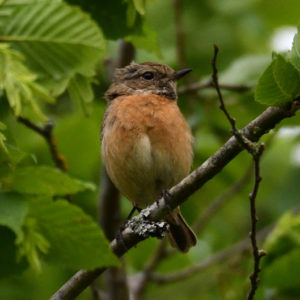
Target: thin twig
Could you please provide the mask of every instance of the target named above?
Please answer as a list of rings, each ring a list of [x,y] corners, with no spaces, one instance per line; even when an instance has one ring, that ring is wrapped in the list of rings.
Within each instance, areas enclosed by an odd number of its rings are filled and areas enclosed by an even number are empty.
[[[231,187],[226,191],[214,200],[202,213],[198,219],[195,223],[193,227],[194,233],[198,234],[203,230],[205,226],[209,221],[216,213],[218,211],[222,208],[227,201],[231,199],[234,195],[238,194],[249,181],[252,177],[253,165],[251,164],[247,169],[243,176]]]
[[[251,225],[250,239],[251,239],[253,259],[254,259],[253,271],[250,276],[251,288],[248,295],[247,300],[251,300],[254,299],[255,293],[257,289],[259,281],[258,277],[260,270],[260,265],[259,267],[260,259],[267,253],[263,250],[259,250],[257,245],[256,230],[256,224],[258,220],[256,213],[256,198],[259,186],[262,179],[260,173],[260,159],[264,149],[264,145],[262,143],[260,146],[260,151],[253,155],[253,159],[255,164],[255,180],[253,189],[249,196],[250,203]]]
[[[46,141],[49,147],[49,149],[51,153],[52,158],[56,166],[63,171],[67,171],[67,166],[66,161],[64,157],[58,150],[57,143],[55,138],[53,135],[54,122],[50,122],[46,123],[43,127],[37,125],[30,121],[30,120],[20,116],[17,120],[43,137]]]
[[[215,88],[215,86],[212,80],[208,80],[210,81],[203,82],[199,82],[191,83],[187,85],[183,86],[178,89],[178,93],[180,94],[193,93],[204,89]],[[234,92],[243,93],[252,89],[253,87],[254,86],[243,85],[223,84],[219,84],[219,88],[222,90],[232,91]]]
[[[249,242],[248,238],[239,242],[227,249],[221,251],[215,254],[192,266],[180,271],[176,272],[172,274],[166,274],[152,273],[148,275],[149,280],[157,283],[158,284],[162,284],[171,283],[185,279],[190,277],[197,273],[206,269],[210,267],[215,264],[222,262],[227,259],[232,257],[236,254],[241,254],[250,248]],[[262,240],[267,236],[274,226],[270,226],[260,231],[257,235],[257,239]]]
[[[188,197],[198,190],[215,176],[231,161],[244,149],[234,135],[214,154],[199,167],[186,177],[180,182],[169,190],[170,196],[166,205],[164,198],[161,198],[147,209],[147,217],[149,221],[157,221],[163,219],[166,215],[170,213],[170,208],[174,208],[186,201]],[[282,107],[269,107],[260,115],[241,130],[241,134],[254,143],[262,136],[275,127],[278,123],[284,119],[295,115],[296,111],[300,108],[300,99],[295,99],[292,104]],[[86,270],[82,270],[78,272],[55,293],[50,299],[53,300],[66,300],[73,299],[77,296],[99,276],[106,268],[103,268],[92,271]],[[112,241],[110,245],[111,249],[116,255],[120,257],[131,248],[146,238],[127,226],[121,233],[126,246],[126,250],[122,243],[116,239]],[[144,213],[143,210],[136,218],[142,217]],[[72,299],[70,295],[74,296]]]
[[[218,80],[218,71],[216,65],[217,56],[218,52],[218,47],[214,45],[214,55],[212,61],[212,66],[213,70],[212,79],[214,83],[218,96],[220,103],[220,109],[223,111],[231,125],[233,134],[244,148],[247,150],[252,157],[254,162],[254,166],[255,180],[252,192],[249,196],[250,202],[251,228],[250,237],[251,241],[253,258],[254,266],[252,274],[250,276],[251,287],[248,295],[247,300],[253,300],[258,286],[259,280],[258,278],[260,270],[260,265],[259,267],[260,259],[267,253],[263,250],[259,250],[257,245],[256,230],[256,224],[258,220],[256,213],[256,198],[259,186],[262,179],[260,175],[260,161],[264,148],[264,143],[259,144],[251,141],[246,137],[237,129],[235,119],[231,116],[226,108],[219,85]]]

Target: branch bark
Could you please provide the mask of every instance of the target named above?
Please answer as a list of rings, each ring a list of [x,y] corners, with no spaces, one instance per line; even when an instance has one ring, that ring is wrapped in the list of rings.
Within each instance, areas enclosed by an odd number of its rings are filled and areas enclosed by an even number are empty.
[[[209,158],[200,166],[175,186],[170,189],[170,198],[166,206],[164,198],[159,199],[157,203],[152,204],[147,210],[148,220],[157,221],[161,219],[169,213],[169,207],[174,208],[184,202],[188,197],[199,189],[216,175],[232,160],[240,153],[243,149],[236,137],[232,136],[218,151]],[[262,136],[272,129],[285,118],[292,117],[300,107],[300,99],[295,99],[293,102],[283,107],[269,107],[260,115],[241,130],[241,134],[251,141],[256,142]],[[70,294],[74,295],[74,289],[77,295],[92,282],[105,270],[99,269],[95,271],[79,271],[69,280],[72,284],[73,288],[69,288],[67,293],[65,290],[65,285],[70,286],[69,281],[55,293],[50,300],[60,300],[73,299]],[[122,233],[123,239],[126,244],[126,248],[116,239],[112,241],[110,245],[113,252],[120,257],[129,249],[147,237],[141,236],[139,232],[135,232],[127,226]],[[74,281],[74,276],[78,278],[78,273],[84,277],[84,285],[80,279]],[[144,212],[142,211],[137,217],[141,216]],[[78,286],[82,287],[79,293]]]
[[[57,143],[55,138],[53,134],[54,123],[50,122],[46,123],[43,127],[37,125],[30,121],[30,120],[20,116],[17,120],[40,135],[45,139],[47,143],[53,160],[56,166],[57,167],[63,171],[67,171],[67,166],[66,161],[64,157],[58,150]]]

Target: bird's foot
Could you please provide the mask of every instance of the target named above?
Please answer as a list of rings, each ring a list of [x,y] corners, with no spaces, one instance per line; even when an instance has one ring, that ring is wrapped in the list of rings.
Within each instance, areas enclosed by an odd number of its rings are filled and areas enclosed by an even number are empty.
[[[157,199],[156,200],[156,205],[159,206],[159,199],[163,197],[165,201],[165,204],[167,208],[170,211],[168,212],[172,212],[172,209],[170,203],[169,203],[172,196],[171,195],[168,189],[163,189],[161,193]]]
[[[124,224],[121,224],[117,232],[115,237],[117,241],[119,241],[127,252],[128,248],[129,247],[127,247],[122,235],[122,231],[126,228],[128,223],[132,217],[134,213],[136,210],[140,212],[141,210],[140,208],[135,205],[134,205],[131,210],[129,214],[123,223]]]

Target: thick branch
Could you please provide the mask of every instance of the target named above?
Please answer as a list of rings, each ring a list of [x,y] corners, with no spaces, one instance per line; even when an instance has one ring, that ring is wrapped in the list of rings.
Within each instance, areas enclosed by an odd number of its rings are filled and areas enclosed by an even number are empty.
[[[51,122],[46,123],[43,127],[37,125],[33,123],[29,120],[23,117],[18,117],[18,121],[25,125],[27,127],[38,133],[40,135],[45,139],[49,147],[49,149],[51,153],[52,158],[56,166],[63,171],[67,171],[67,166],[66,161],[63,155],[58,151],[57,144],[55,137],[53,136],[53,132],[54,124]]]
[[[158,205],[155,203],[148,208],[149,220],[157,221],[161,219],[169,213],[169,206],[174,208],[184,202],[188,197],[199,189],[217,174],[244,149],[234,135],[213,155],[200,166],[170,190],[170,198],[167,206],[163,198],[158,200]],[[272,129],[281,121],[286,118],[293,116],[300,107],[300,103],[299,99],[295,99],[292,103],[284,107],[269,107],[260,115],[240,131],[248,139],[255,142],[263,135]],[[126,243],[127,249],[124,248],[123,244],[116,240],[111,241],[111,249],[117,256],[121,256],[129,249],[145,238],[140,236],[137,232],[133,232],[130,228],[126,228],[122,233],[123,239]],[[78,271],[85,274],[85,279],[88,278],[85,282],[87,287],[101,272],[102,268],[95,275],[95,271]],[[63,286],[53,295],[52,300],[73,299],[69,297],[69,293],[65,293]],[[77,289],[77,285],[83,286],[79,279],[74,286],[74,289]],[[60,297],[60,293],[63,293],[64,297]],[[74,282],[73,278],[69,279]]]

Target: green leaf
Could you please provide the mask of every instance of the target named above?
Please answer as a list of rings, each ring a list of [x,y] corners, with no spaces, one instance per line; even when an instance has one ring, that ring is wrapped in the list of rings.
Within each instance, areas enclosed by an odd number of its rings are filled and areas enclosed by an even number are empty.
[[[111,251],[107,240],[97,224],[79,208],[63,200],[58,200],[54,202],[47,199],[36,199],[31,202],[29,213],[29,217],[34,218],[40,231],[50,244],[50,248],[46,257],[54,263],[65,266],[72,269],[91,269],[104,266],[109,266],[118,265],[118,260]]]
[[[23,235],[22,226],[28,209],[27,200],[24,195],[22,195],[15,193],[0,193],[0,225],[5,226],[12,230],[15,234],[18,239],[22,239]]]
[[[18,247],[18,256],[22,258],[25,257],[33,269],[39,272],[41,269],[40,254],[46,254],[50,246],[49,242],[45,238],[39,231],[36,220],[32,218],[27,217],[23,226],[24,239],[20,240],[17,240],[16,243]]]
[[[293,42],[293,46],[291,50],[291,51],[288,52],[288,58],[289,60],[300,73],[300,36],[299,29],[300,27],[298,27],[298,31],[294,38]]]
[[[14,173],[9,177],[2,181],[5,189],[10,190],[16,191],[20,193],[32,195],[47,195],[52,196],[74,194],[83,191],[87,189],[92,190],[95,188],[93,184],[81,181],[70,177],[70,176],[55,168],[47,166],[30,166],[16,169]]]
[[[68,87],[68,92],[70,96],[71,99],[76,102],[81,106],[83,110],[86,115],[89,115],[88,107],[87,105],[93,100],[94,96],[93,90],[91,84],[92,80],[79,74],[76,74],[70,81]]]
[[[287,61],[284,57],[280,55],[276,55],[273,61],[263,74],[259,80],[255,93],[255,100],[260,103],[271,106],[272,105],[279,105],[283,104],[292,100],[296,97],[300,95],[300,76],[299,72],[295,69],[293,65]]]
[[[67,78],[71,78],[74,74],[78,73],[90,76],[96,65],[103,54],[106,46],[100,28],[93,22],[89,16],[76,7],[72,7],[63,2],[57,1],[34,1],[27,0],[15,3],[11,1],[3,3],[0,7],[0,15],[9,8],[12,10],[3,18],[0,27],[0,35],[2,41],[10,42],[12,46],[16,48],[26,57],[26,61],[32,70],[34,70],[39,76],[43,80],[63,81]]]
[[[133,0],[134,5],[139,14],[144,15],[146,11],[146,1],[144,0]]]
[[[289,252],[295,249],[300,249],[300,215],[295,215],[291,212],[287,212],[281,217],[272,233],[269,235],[265,243],[264,249],[269,253],[264,262],[265,264],[269,264],[280,256],[285,255]]]
[[[0,44],[0,90],[4,90],[8,101],[16,116],[24,115],[24,107],[29,106],[39,120],[43,121],[47,120],[41,111],[37,102],[41,100],[52,103],[56,100],[49,95],[48,91],[36,82],[37,76],[28,69],[24,64],[24,57],[18,52],[12,49],[6,44]]]
[[[1,131],[4,131],[6,129],[6,125],[4,123],[0,122],[0,148],[3,150],[4,150],[5,153],[8,154],[8,150],[5,144],[6,138],[5,136]]]
[[[128,20],[128,15],[129,5],[133,5],[131,0],[127,1],[122,0],[106,1],[97,1],[75,0],[68,0],[69,3],[78,5],[84,10],[90,13],[93,18],[100,26],[103,31],[106,38],[115,40],[132,34],[136,34],[141,33],[141,30],[143,23],[141,16],[139,14],[135,16],[134,21],[133,19]],[[132,9],[135,11],[135,9],[133,6],[130,14],[132,19]]]

